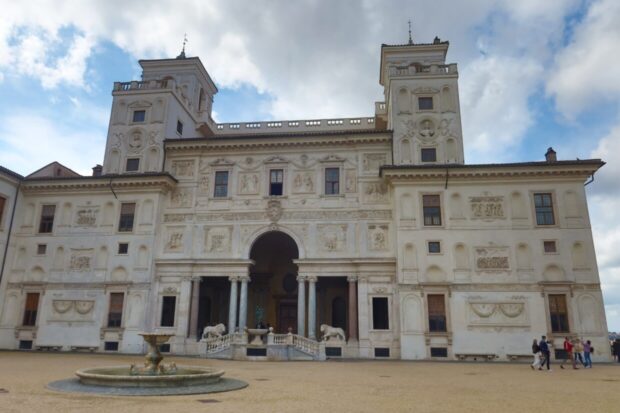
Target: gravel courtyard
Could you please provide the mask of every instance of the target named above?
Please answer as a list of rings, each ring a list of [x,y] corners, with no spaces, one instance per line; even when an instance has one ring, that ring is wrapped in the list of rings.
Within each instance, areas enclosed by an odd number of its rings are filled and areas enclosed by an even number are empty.
[[[527,364],[451,363],[384,361],[270,362],[239,362],[169,357],[165,361],[188,365],[207,365],[225,369],[227,377],[242,379],[250,384],[246,389],[233,392],[188,396],[148,397],[109,397],[59,393],[46,389],[47,382],[71,377],[77,368],[128,364],[142,361],[140,356],[6,352],[0,352],[0,398],[0,412],[194,412],[422,412],[559,412],[616,412],[620,405],[620,365],[595,365],[593,369],[562,370],[552,365],[553,372],[533,372]]]

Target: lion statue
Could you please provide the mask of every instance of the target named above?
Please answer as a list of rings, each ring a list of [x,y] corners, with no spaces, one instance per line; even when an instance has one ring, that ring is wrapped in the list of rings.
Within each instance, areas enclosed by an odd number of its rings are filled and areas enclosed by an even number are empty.
[[[214,326],[206,326],[203,331],[202,337],[203,339],[207,339],[221,337],[222,335],[226,330],[226,326],[222,323],[221,323]]]
[[[347,341],[346,340],[345,334],[343,329],[338,327],[334,327],[324,324],[323,323],[320,327],[320,332],[323,333],[323,341],[327,341],[333,337],[334,337],[343,341]]]

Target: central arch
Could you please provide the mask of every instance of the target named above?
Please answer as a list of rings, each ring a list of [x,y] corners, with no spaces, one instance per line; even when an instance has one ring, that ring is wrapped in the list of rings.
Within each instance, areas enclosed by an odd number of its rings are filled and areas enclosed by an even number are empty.
[[[297,243],[291,236],[281,231],[270,231],[262,234],[255,240],[250,249],[249,256],[254,263],[250,268],[251,281],[249,285],[247,314],[248,326],[257,326],[261,324],[266,327],[273,327],[277,333],[287,333],[289,328],[293,331],[297,331],[297,266],[293,261],[299,258],[299,251]]]

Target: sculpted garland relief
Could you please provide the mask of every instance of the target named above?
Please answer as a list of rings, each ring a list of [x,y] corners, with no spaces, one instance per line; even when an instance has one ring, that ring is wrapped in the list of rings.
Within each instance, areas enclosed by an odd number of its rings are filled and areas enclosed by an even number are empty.
[[[384,251],[388,250],[389,246],[389,236],[388,225],[368,225],[368,245],[370,250],[377,251]]]
[[[507,303],[489,302],[468,302],[468,316],[470,325],[485,326],[520,326],[529,324],[526,311],[525,310],[526,306],[524,302],[511,302]]]
[[[52,300],[52,313],[49,321],[54,321],[59,322],[90,321],[94,314],[93,310],[95,304],[95,300],[69,300],[64,299],[60,300]]]

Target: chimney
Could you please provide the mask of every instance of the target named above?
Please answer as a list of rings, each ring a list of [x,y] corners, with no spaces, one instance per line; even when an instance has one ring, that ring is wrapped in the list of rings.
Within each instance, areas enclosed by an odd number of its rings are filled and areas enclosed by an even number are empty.
[[[545,155],[546,160],[548,163],[557,162],[557,157],[556,153],[553,149],[552,147],[549,147]]]
[[[93,177],[97,177],[102,175],[102,165],[98,164],[96,166],[92,168],[92,175]]]

